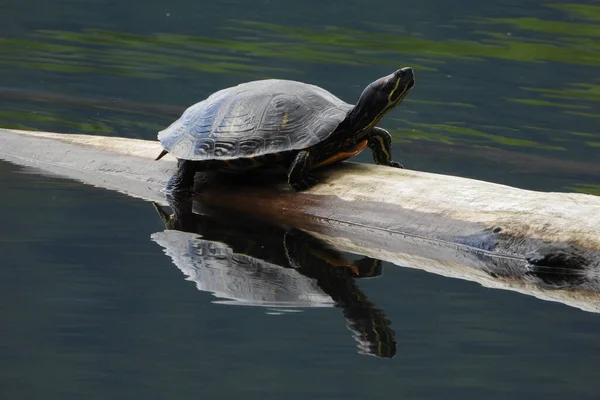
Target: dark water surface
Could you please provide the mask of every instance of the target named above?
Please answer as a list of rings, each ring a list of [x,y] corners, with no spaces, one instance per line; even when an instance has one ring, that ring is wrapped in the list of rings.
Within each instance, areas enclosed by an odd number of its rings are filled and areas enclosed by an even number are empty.
[[[594,314],[510,292],[486,289],[477,284],[386,264],[364,279],[347,279],[346,267],[311,264],[312,260],[290,257],[296,245],[290,236],[265,226],[246,236],[243,222],[206,223],[207,244],[196,236],[170,237],[150,203],[0,162],[2,267],[0,271],[0,392],[3,399],[130,398],[403,398],[414,399],[597,398],[600,318]],[[408,168],[476,178],[537,190],[600,193],[600,7],[593,1],[558,3],[551,1],[330,1],[276,2],[207,1],[9,0],[0,4],[0,126],[61,132],[80,132],[151,139],[189,105],[218,89],[252,79],[272,77],[302,80],[322,86],[352,103],[369,82],[402,66],[414,67],[418,83],[403,104],[380,124],[394,133],[395,157]],[[254,259],[236,258],[239,268],[224,265],[218,255],[229,252],[254,254]],[[396,354],[392,360],[361,354],[383,352],[394,341]],[[299,273],[288,268],[290,259],[309,267]],[[358,161],[370,162],[370,154],[361,154]],[[375,336],[368,323],[375,321],[378,327]],[[190,239],[187,251],[176,248]],[[354,255],[333,255],[357,261]],[[347,307],[330,306],[345,301]]]

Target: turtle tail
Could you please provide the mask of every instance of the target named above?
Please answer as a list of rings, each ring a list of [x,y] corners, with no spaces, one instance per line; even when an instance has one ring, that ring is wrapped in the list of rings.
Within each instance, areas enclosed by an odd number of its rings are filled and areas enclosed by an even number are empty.
[[[155,161],[159,160],[167,154],[168,154],[168,151],[164,150],[162,150],[162,151],[155,160]]]

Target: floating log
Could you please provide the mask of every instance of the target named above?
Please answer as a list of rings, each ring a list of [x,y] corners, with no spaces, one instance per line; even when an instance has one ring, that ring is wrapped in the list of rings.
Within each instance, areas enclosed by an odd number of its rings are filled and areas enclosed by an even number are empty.
[[[319,184],[305,192],[296,193],[280,180],[261,178],[233,183],[219,176],[206,180],[198,179],[198,196],[195,208],[199,213],[237,212],[263,218],[286,227],[302,229],[337,249],[387,261],[402,266],[422,269],[442,275],[475,281],[485,286],[513,290],[548,300],[558,301],[589,311],[600,312],[600,280],[600,197],[573,193],[546,193],[526,190],[471,179],[348,162],[336,166],[318,171]],[[0,159],[42,170],[144,199],[165,203],[161,190],[175,168],[175,160],[171,155],[154,162],[161,149],[159,142],[123,138],[9,130],[0,129]]]

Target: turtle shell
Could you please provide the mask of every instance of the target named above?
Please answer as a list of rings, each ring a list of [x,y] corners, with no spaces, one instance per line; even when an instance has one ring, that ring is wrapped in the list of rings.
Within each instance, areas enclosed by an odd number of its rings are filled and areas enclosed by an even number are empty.
[[[188,108],[179,119],[158,134],[158,138],[165,149],[177,158],[189,160],[222,160],[256,156],[306,148],[321,142],[334,131],[352,107],[329,92],[316,86],[299,82],[286,80],[264,80],[250,82],[216,92],[206,99]]]

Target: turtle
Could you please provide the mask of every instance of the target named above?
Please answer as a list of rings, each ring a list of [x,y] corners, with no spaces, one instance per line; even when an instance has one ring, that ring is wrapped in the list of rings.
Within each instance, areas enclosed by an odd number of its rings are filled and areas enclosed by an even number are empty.
[[[251,81],[220,90],[186,109],[178,120],[157,134],[163,149],[157,160],[169,153],[178,159],[178,167],[164,190],[169,194],[192,193],[195,173],[212,171],[243,172],[258,168],[283,167],[287,172],[287,182],[296,191],[306,190],[317,182],[312,171],[318,168],[340,162],[356,155],[368,146],[372,151],[375,164],[403,168],[402,164],[391,159],[391,134],[384,129],[376,126],[386,113],[400,103],[414,85],[414,73],[412,68],[404,67],[369,84],[363,91],[355,105],[349,104],[319,86],[291,80],[273,79]]]

